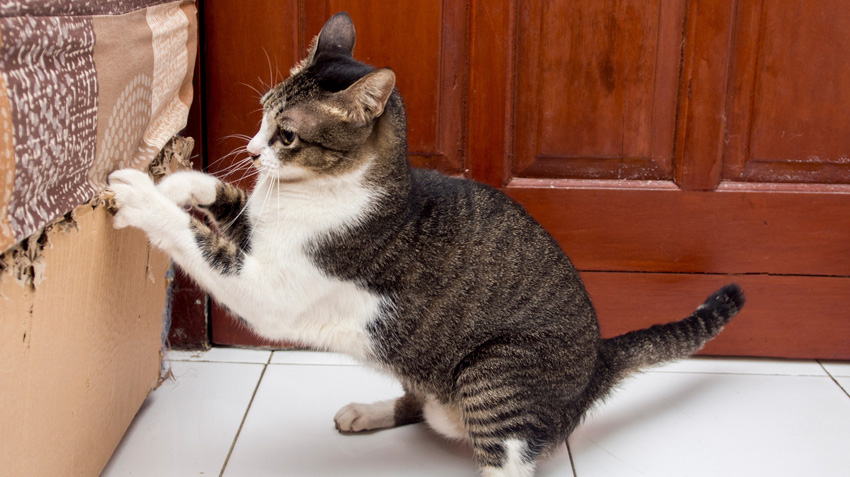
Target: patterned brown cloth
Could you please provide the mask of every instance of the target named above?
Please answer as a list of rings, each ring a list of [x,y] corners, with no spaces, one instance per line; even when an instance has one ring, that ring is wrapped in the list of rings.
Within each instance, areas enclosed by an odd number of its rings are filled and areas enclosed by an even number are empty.
[[[161,0],[30,0],[26,2],[0,1],[0,253],[89,199],[104,186],[109,172],[124,167],[144,168],[174,134],[184,128],[192,98],[192,78],[197,47],[197,13],[193,1],[165,2]]]

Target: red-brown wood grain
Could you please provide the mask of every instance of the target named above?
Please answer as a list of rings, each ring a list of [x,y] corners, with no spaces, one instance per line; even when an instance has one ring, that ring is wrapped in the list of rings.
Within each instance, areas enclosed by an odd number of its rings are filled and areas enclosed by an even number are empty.
[[[288,69],[298,61],[297,40],[297,1],[284,1],[247,0],[238,2],[204,2],[204,43],[203,48],[206,68],[204,74],[206,93],[204,100],[208,135],[206,143],[209,172],[249,189],[254,183],[248,178],[250,167],[231,168],[238,158],[245,158],[246,154],[231,156],[234,151],[247,146],[247,139],[233,135],[254,136],[262,119],[260,98],[270,86],[288,76]]]
[[[457,126],[463,122],[463,108],[466,98],[466,45],[468,34],[467,6],[464,2],[450,1],[416,2],[388,2],[380,0],[328,0],[304,3],[300,7],[304,20],[305,41],[304,52],[329,16],[337,12],[346,11],[353,19],[357,33],[354,57],[376,67],[391,67],[396,74],[396,85],[405,100],[408,109],[424,112],[408,116],[408,143],[410,160],[416,166],[436,169],[449,174],[461,174],[464,166],[463,130]]]
[[[806,277],[792,276],[626,273],[585,272],[581,274],[596,307],[603,336],[609,337],[658,323],[674,321],[686,317],[712,293],[727,283],[737,282],[747,295],[747,304],[719,336],[705,347],[701,354],[720,355],[777,357],[807,359],[819,358],[850,359],[850,321],[846,312],[850,309],[850,277]]]
[[[817,9],[802,1],[776,3],[764,1],[739,2],[738,8],[729,96],[729,123],[723,173],[724,179],[740,181],[815,183],[850,183],[850,139],[846,125],[846,105],[850,104],[850,90],[846,86],[850,80],[850,62],[846,53],[850,48],[850,13],[845,2],[832,0],[818,3]]]
[[[504,190],[527,209],[558,241],[580,270],[647,272],[850,276],[850,197],[847,189],[837,193],[724,190],[716,192],[682,191],[661,183],[627,188],[613,182],[610,188],[561,183],[517,179]],[[850,309],[845,314],[850,320]]]
[[[277,80],[305,53],[310,40],[330,15],[346,9],[354,19],[359,36],[354,56],[394,70],[407,104],[412,162],[500,187],[522,204],[552,233],[585,276],[606,335],[685,316],[716,287],[731,281],[741,282],[751,298],[746,308],[721,337],[705,349],[706,353],[796,357],[847,358],[850,348],[850,290],[850,123],[844,120],[850,97],[844,87],[850,74],[850,13],[840,0],[827,0],[814,9],[801,0],[782,2],[724,0],[521,2],[514,0],[484,0],[386,3],[376,0],[271,1],[253,0],[246,3],[214,2],[205,3],[206,153],[211,163],[245,141],[220,140],[231,133],[252,135],[260,119],[255,92],[238,84]],[[259,343],[222,312],[213,311],[213,341],[247,346]],[[210,168],[225,172],[228,160]]]
[[[728,77],[728,59],[731,54],[729,47],[734,17],[732,0],[716,1],[693,0],[689,2],[685,20],[685,34],[679,94],[679,106],[676,142],[676,181],[679,187],[688,190],[713,190],[720,184],[722,163],[722,148],[726,124],[725,112],[726,88]]]
[[[508,181],[509,157],[512,145],[511,120],[513,114],[511,93],[513,89],[514,59],[514,31],[517,6],[515,0],[475,0],[470,2],[469,78],[468,103],[465,127],[467,140],[465,145],[467,153],[466,176],[496,187],[504,185]]]
[[[608,179],[665,179],[671,177],[680,44],[682,40],[683,2],[566,2],[524,2],[518,17],[515,156],[512,167],[514,176]]]

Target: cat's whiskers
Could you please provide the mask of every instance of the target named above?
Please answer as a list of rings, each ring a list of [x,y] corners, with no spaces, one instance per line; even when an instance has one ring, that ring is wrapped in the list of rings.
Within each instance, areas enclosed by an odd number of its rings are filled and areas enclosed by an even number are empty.
[[[268,52],[264,47],[263,49],[264,53],[267,59],[267,61],[269,72],[269,84],[266,88],[267,90],[271,88],[274,83],[274,79],[272,67],[270,59]]]
[[[241,182],[251,179],[259,173],[256,169],[245,163],[247,161],[242,161],[242,163],[232,165],[230,168],[211,174],[212,175],[223,181],[230,182]]]
[[[225,155],[216,160],[207,166],[204,171],[206,171],[223,161],[232,157],[238,156],[238,155],[243,153],[247,154],[247,145],[245,146],[240,146],[235,148]]]
[[[239,83],[242,85],[247,87],[257,94],[257,99],[261,99],[264,95],[265,94],[255,87],[243,82],[244,83]]]
[[[254,227],[251,228],[251,232],[249,234],[247,242],[252,244],[253,237],[258,227],[261,218],[264,217],[264,213],[268,204],[269,199],[271,195],[272,187],[269,187],[266,180],[271,178],[271,174],[262,174],[260,180],[258,183],[258,187],[263,187],[266,189],[264,198],[263,203],[258,214],[255,216],[259,219],[255,223]],[[255,195],[253,193],[251,197],[252,199]]]
[[[276,198],[277,202],[277,208],[276,206],[277,212],[277,219],[279,224],[280,222],[280,181],[278,180],[274,182],[276,182],[277,190]]]
[[[242,175],[239,180],[240,182],[249,179],[256,177],[264,173],[262,167],[257,167],[253,165],[253,160],[248,160],[249,165],[248,168],[243,171]]]
[[[212,174],[217,177],[222,177],[228,175],[237,170],[245,168],[250,167],[250,158],[246,157],[238,160],[232,163],[227,167],[216,172]]]
[[[219,227],[224,231],[229,230],[229,229],[242,215],[248,208],[252,201],[256,198],[255,194],[250,194],[244,205],[240,211],[236,215],[232,220],[225,224],[223,224]],[[264,182],[267,178],[267,176],[263,174],[259,174],[259,178],[255,187],[262,187]]]
[[[243,141],[247,144],[252,139],[250,136],[243,134],[232,134],[234,135],[229,135],[222,138],[222,141],[229,139],[238,139]]]
[[[235,166],[241,166],[241,163],[245,161],[246,158],[235,158],[240,154],[241,154],[245,151],[236,150],[223,157],[217,160],[206,168],[209,169],[221,162],[228,159],[233,158],[237,159],[231,163],[223,169],[215,172],[217,173],[229,169]]]

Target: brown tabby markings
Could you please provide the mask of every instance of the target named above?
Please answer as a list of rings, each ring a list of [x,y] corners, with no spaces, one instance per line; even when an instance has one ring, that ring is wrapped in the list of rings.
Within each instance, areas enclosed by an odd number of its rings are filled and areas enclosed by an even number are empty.
[[[406,392],[392,405],[355,406],[363,422],[402,425],[427,420],[445,434],[460,434],[473,445],[475,459],[486,475],[530,475],[537,459],[564,443],[589,408],[623,378],[644,367],[691,355],[717,334],[745,303],[742,291],[733,284],[718,291],[686,319],[602,340],[595,313],[577,270],[552,237],[521,207],[498,190],[471,181],[449,178],[432,171],[410,169],[407,158],[405,110],[392,71],[367,66],[353,59],[354,27],[348,15],[338,14],[327,22],[307,57],[286,81],[263,96],[264,128],[249,145],[258,162],[285,172],[292,183],[277,183],[283,190],[298,190],[300,200],[325,203],[328,195],[336,201],[321,212],[330,216],[351,203],[351,194],[360,194],[355,219],[316,233],[296,248],[319,274],[377,299],[354,336],[365,336],[363,358],[398,378]],[[192,229],[207,261],[222,274],[239,276],[245,256],[251,253],[251,224],[247,214],[238,215],[248,202],[244,192],[224,185],[217,187],[215,203],[202,206],[221,227],[221,236],[195,219]],[[346,416],[336,422],[341,432],[358,430]],[[265,240],[277,241],[282,232]]]

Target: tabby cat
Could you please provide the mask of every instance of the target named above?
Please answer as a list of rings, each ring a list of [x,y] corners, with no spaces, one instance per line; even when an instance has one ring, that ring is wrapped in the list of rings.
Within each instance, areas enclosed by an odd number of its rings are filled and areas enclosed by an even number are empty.
[[[346,406],[335,416],[336,428],[345,433],[392,427],[424,421],[441,434],[469,442],[484,476],[532,476],[536,460],[564,442],[589,408],[623,378],[644,367],[691,355],[717,334],[744,304],[743,293],[733,284],[713,294],[687,319],[602,340],[593,307],[574,267],[551,236],[518,205],[497,190],[474,182],[408,166],[405,109],[391,69],[375,69],[352,58],[356,31],[347,13],[331,17],[313,43],[308,57],[292,70],[290,77],[262,96],[263,124],[246,148],[261,176],[251,194],[200,172],[178,172],[155,185],[146,174],[132,170],[118,170],[108,178],[119,208],[114,227],[137,226],[193,278],[260,336],[303,343],[314,348],[346,353],[400,379],[406,393],[396,400]],[[186,212],[188,205],[207,213],[213,228]]]

